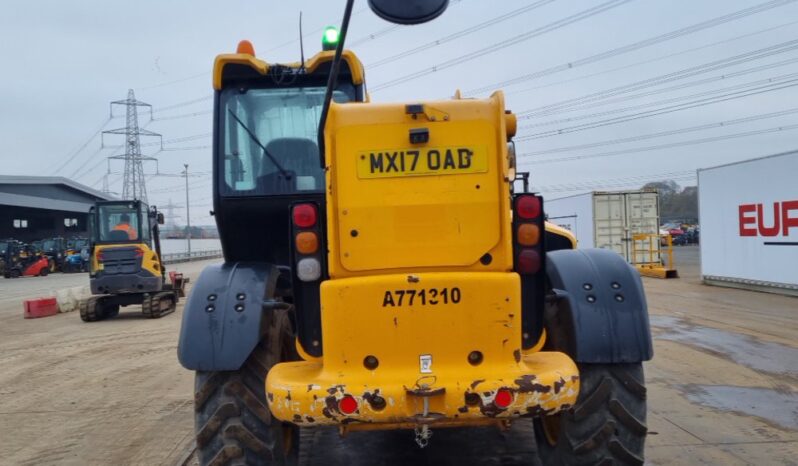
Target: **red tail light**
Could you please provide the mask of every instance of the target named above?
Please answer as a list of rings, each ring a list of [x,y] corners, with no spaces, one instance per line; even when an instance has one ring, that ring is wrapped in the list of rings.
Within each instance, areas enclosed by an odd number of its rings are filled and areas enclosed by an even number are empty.
[[[345,395],[344,397],[339,400],[338,405],[340,411],[344,414],[348,415],[352,414],[357,410],[358,406],[357,400],[353,396],[349,395]]]
[[[102,251],[98,251],[96,255],[97,260],[98,262],[102,262],[104,259],[104,252]]]
[[[298,204],[293,207],[293,221],[296,226],[302,228],[308,228],[314,226],[317,221],[317,210],[314,204]]]
[[[516,211],[519,217],[523,219],[533,219],[537,217],[541,214],[541,206],[540,199],[533,195],[522,195],[517,198],[516,203]]]
[[[136,258],[140,258],[144,256],[144,251],[141,249],[137,248],[136,250],[135,248],[135,256]]]
[[[524,274],[532,274],[538,272],[541,266],[541,257],[538,251],[534,249],[529,249],[525,248],[520,251],[517,261],[517,272]]]
[[[513,401],[513,395],[511,391],[505,388],[502,388],[497,391],[493,402],[495,406],[501,409],[505,409],[510,406]]]

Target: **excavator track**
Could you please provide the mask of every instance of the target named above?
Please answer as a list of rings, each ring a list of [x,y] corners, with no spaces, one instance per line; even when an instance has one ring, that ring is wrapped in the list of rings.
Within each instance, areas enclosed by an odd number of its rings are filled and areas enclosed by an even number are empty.
[[[145,317],[152,318],[159,318],[176,310],[176,296],[174,292],[168,291],[151,294],[145,297],[142,303],[142,313]]]
[[[85,322],[92,322],[100,320],[103,318],[102,309],[97,305],[101,303],[98,297],[92,297],[80,302],[79,309],[81,319]]]

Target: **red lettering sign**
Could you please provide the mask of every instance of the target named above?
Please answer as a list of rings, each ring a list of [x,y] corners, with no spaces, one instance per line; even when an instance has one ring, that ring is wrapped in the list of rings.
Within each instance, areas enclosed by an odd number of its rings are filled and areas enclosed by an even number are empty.
[[[793,227],[798,228],[798,215],[791,217],[790,214],[791,211],[798,211],[798,199],[793,201],[788,201],[782,202],[781,211],[782,220],[783,228],[783,236],[789,236],[789,229]]]
[[[764,223],[763,206],[762,204],[757,204],[757,222],[760,235],[762,236],[769,237],[778,236],[781,230],[780,223],[780,216],[779,203],[773,203],[773,224],[769,227],[765,227]]]
[[[745,204],[739,206],[739,230],[740,236],[756,236],[757,232],[755,228],[747,227],[745,225],[756,225],[756,219],[750,216],[748,216],[745,214],[756,212],[756,205],[752,204]]]
[[[765,225],[766,220],[764,214],[765,208],[763,204],[743,204],[738,206],[739,222],[739,232],[740,236],[754,236],[773,237],[777,236],[781,233],[784,237],[788,237],[792,228],[798,229],[798,200],[778,202],[773,203],[773,219],[769,226]]]

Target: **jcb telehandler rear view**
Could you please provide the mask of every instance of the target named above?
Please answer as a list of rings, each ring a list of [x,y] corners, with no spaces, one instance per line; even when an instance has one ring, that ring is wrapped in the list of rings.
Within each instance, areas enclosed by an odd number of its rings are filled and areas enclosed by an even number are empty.
[[[545,222],[544,199],[533,193],[515,190],[514,115],[506,109],[501,91],[487,98],[379,104],[368,102],[364,68],[353,52],[342,49],[353,4],[348,1],[338,43],[301,64],[275,65],[256,58],[252,45],[243,40],[235,54],[218,55],[214,67],[214,210],[226,262],[204,269],[186,304],[178,351],[181,364],[195,372],[196,443],[201,464],[284,464],[298,459],[308,429],[336,425],[342,434],[360,430],[408,429],[408,441],[425,447],[434,429],[492,425],[502,429],[531,417],[535,425],[537,448],[544,464],[643,464],[646,409],[642,362],[653,357],[647,310],[639,274],[617,254],[603,250],[577,250],[571,233]],[[411,25],[438,17],[449,2],[370,0],[371,8],[384,19]]]

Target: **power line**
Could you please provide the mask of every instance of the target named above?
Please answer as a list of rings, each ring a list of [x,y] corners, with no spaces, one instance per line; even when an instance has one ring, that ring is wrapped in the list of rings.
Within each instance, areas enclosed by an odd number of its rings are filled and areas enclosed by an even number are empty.
[[[628,84],[557,102],[532,109],[523,111],[517,114],[527,117],[543,114],[556,110],[561,111],[565,109],[591,102],[602,100],[619,95],[671,82],[709,72],[792,51],[798,49],[798,39],[796,39],[741,54],[702,64]]]
[[[204,77],[210,76],[211,72],[205,71],[199,73],[147,86],[137,88],[139,91],[152,89],[180,83]],[[392,26],[365,36],[359,39],[359,44],[379,37],[401,26]],[[298,37],[284,42],[266,50],[266,53],[272,52],[293,44],[300,41]],[[323,31],[327,26],[326,24],[302,35],[303,40],[309,38]],[[363,7],[353,12],[352,17],[357,15],[369,9],[367,7]],[[456,0],[451,2],[453,4],[461,2],[463,0]]]
[[[213,109],[207,110],[194,112],[170,116],[163,117],[153,118],[153,121],[162,121],[179,119],[199,116],[213,113]]]
[[[693,94],[676,97],[634,106],[604,111],[592,114],[553,120],[547,122],[521,126],[519,129],[527,129],[535,127],[564,123],[629,111],[689,99],[741,89],[750,88],[765,84],[773,84],[796,77],[798,73],[787,74],[711,90]],[[798,62],[798,58],[773,64],[751,68],[738,72],[686,83],[611,100],[604,101],[563,110],[562,112],[568,112],[585,109],[628,100],[632,100],[657,94],[704,84],[715,81],[728,79],[775,67]],[[535,118],[539,116],[528,116],[521,119]],[[542,116],[559,113],[555,111]]]
[[[476,51],[445,61],[434,66],[401,76],[378,85],[371,90],[375,91],[382,90],[456,65],[464,63],[513,45],[561,28],[604,12],[627,3],[633,0],[611,0],[609,1],[530,31],[512,37]],[[782,1],[796,1],[794,0],[778,0]]]
[[[769,32],[782,28],[798,24],[798,21],[791,21],[791,22],[759,30],[752,33],[737,36],[727,39],[669,54],[645,60],[614,68],[567,79],[541,85],[512,91],[505,91],[505,95],[514,95],[531,91],[569,83],[602,75],[624,70],[642,65],[664,60],[696,51],[717,46]]]
[[[761,86],[759,89],[751,91],[741,91],[730,93],[712,98],[707,98],[675,105],[624,116],[593,122],[522,136],[523,140],[536,139],[559,135],[579,131],[617,124],[635,120],[704,106],[750,96],[779,90],[792,87],[798,85],[798,79],[770,86]]]
[[[472,95],[481,93],[527,81],[603,60],[693,33],[733,21],[794,2],[795,0],[773,0],[729,14],[718,17],[664,34],[577,60],[558,65],[542,70],[466,91],[463,95]]]
[[[516,17],[520,15],[554,2],[556,0],[539,0],[536,2],[522,7],[459,31],[427,43],[381,59],[367,66],[368,69],[374,69],[397,60],[463,37],[502,22]]]
[[[798,129],[798,124],[794,124],[759,130],[735,133],[719,136],[691,140],[653,146],[612,151],[596,154],[583,155],[549,159],[528,161],[525,165],[532,165],[567,162],[595,158],[599,158],[664,149],[693,145],[702,144],[724,140],[734,139],[758,135]]]
[[[536,191],[550,193],[571,192],[622,187],[634,185],[645,184],[649,182],[662,180],[683,181],[691,181],[697,179],[696,170],[685,170],[679,171],[645,175],[595,180],[586,180],[581,182],[546,185],[539,186],[532,184]]]
[[[175,103],[167,106],[159,107],[153,109],[153,113],[161,113],[165,111],[186,106],[191,105],[213,99],[213,95],[207,95],[185,101]]]
[[[780,111],[754,115],[740,118],[713,123],[682,128],[674,130],[666,131],[635,136],[602,141],[586,144],[575,145],[544,150],[528,152],[519,155],[518,157],[525,157],[575,151],[610,145],[622,144],[661,137],[677,135],[686,133],[736,125],[749,122],[779,117],[798,113],[798,107]]]
[[[716,94],[725,94],[719,97],[728,97],[754,90],[763,90],[768,88],[768,86],[774,87],[784,83],[780,81],[788,81],[794,78],[798,78],[798,73],[792,73],[786,75],[755,81],[733,86],[706,91],[698,93],[670,98],[642,104],[606,110],[600,112],[538,123],[520,126],[518,130],[526,130],[544,126],[549,126],[557,124],[561,124],[601,117],[669,104],[686,100],[689,101],[680,105],[687,105],[695,103],[709,101],[706,99],[696,99],[701,97],[710,96]],[[519,139],[529,139],[528,135],[523,135]],[[729,93],[729,91],[742,90],[737,93]],[[747,96],[742,94],[740,98]]]
[[[51,171],[51,174],[59,173],[81,153],[89,144],[92,140],[101,133],[104,128],[112,119],[109,117],[103,121],[101,125],[91,135],[88,139],[75,150],[67,156],[67,160],[66,160],[57,168]],[[95,152],[92,156],[97,154]]]

